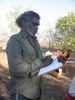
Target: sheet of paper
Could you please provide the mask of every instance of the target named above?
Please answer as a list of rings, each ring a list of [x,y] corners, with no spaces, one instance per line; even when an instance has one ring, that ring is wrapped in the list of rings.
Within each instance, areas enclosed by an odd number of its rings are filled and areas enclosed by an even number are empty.
[[[37,74],[39,75],[43,75],[41,74],[47,73],[56,69],[60,68],[63,64],[62,63],[57,61],[58,60],[54,60],[50,65],[40,69],[39,73]]]

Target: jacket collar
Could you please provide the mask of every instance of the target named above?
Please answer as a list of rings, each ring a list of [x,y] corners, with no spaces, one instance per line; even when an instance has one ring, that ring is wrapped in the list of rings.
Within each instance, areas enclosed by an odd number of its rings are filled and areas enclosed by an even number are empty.
[[[30,35],[28,33],[22,30],[21,29],[20,34],[21,34],[23,38],[26,38]]]
[[[22,34],[23,38],[32,37],[34,39],[38,38],[36,36],[32,36],[28,33],[25,31],[21,30],[20,33]]]

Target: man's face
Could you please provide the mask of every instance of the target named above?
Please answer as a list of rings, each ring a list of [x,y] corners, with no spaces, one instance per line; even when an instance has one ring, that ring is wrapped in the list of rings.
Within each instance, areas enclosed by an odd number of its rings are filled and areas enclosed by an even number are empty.
[[[37,33],[39,24],[40,24],[39,19],[35,18],[34,18],[31,20],[26,22],[23,27],[25,27],[25,29],[29,34],[33,35],[33,36]]]

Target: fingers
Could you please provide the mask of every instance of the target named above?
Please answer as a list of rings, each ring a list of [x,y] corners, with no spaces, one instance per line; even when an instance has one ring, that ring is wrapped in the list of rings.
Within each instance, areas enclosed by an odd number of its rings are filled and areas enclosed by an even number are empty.
[[[61,56],[57,58],[58,61],[63,63],[64,65],[66,62],[66,58],[62,56]]]
[[[53,58],[51,58],[50,63],[50,65],[53,61]]]
[[[60,56],[62,59],[66,61],[68,59],[66,57],[62,56]]]
[[[49,57],[44,58],[44,59],[42,63],[42,64],[38,67],[43,68],[51,64],[53,60],[53,58],[52,58],[48,56]]]

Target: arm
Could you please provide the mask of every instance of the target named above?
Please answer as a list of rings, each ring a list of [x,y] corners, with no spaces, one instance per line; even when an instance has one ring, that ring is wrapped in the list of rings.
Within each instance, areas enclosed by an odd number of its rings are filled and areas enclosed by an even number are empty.
[[[12,37],[9,41],[7,45],[6,51],[8,59],[9,69],[10,69],[10,73],[19,77],[24,77],[30,73],[30,64],[29,66],[25,60],[24,60],[22,56],[20,44],[17,39],[16,39]]]
[[[45,57],[42,61],[42,62],[34,71],[45,67],[49,65],[53,62],[53,58],[50,57],[52,56],[49,56]]]
[[[10,71],[10,75],[12,72],[12,74],[17,76],[18,77],[26,77],[27,75],[27,78],[30,74],[31,73],[43,62],[39,59],[38,58],[33,61],[32,61],[24,56],[25,52],[24,53],[23,55],[22,51],[22,47],[20,46],[20,42],[15,38],[11,38],[8,43],[6,50],[7,55],[8,59],[9,67]],[[39,70],[38,68],[38,70],[34,72],[34,75],[35,73],[36,75]]]

